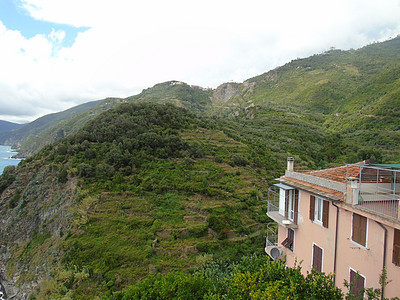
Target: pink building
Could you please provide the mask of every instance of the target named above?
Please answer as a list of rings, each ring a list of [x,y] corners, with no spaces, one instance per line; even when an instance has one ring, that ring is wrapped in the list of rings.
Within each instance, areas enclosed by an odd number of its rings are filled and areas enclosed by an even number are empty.
[[[326,273],[334,274],[335,284],[347,293],[344,281],[353,282],[351,292],[356,294],[363,288],[381,288],[379,281],[384,266],[391,281],[383,290],[383,295],[388,298],[400,296],[400,208],[400,165],[386,165],[372,164],[367,161],[329,169],[310,171],[294,171],[294,158],[288,158],[288,165],[284,176],[277,179],[279,183],[275,185],[279,190],[275,197],[269,197],[267,215],[276,222],[268,225],[266,251],[272,258],[277,259],[285,256],[288,267],[300,264],[304,273],[313,269]],[[274,227],[278,234],[274,236]]]

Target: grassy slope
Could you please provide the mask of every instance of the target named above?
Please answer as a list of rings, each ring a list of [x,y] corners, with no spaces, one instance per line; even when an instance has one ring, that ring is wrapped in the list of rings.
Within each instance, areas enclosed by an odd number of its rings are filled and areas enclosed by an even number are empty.
[[[290,149],[290,153],[309,161],[310,155],[318,167],[325,166],[313,151],[321,152],[331,162],[353,162],[361,159],[360,152],[367,152],[388,161],[399,161],[400,152],[396,147],[400,140],[399,99],[400,80],[399,82],[400,37],[392,40],[367,46],[358,50],[343,51],[333,50],[307,58],[295,60],[281,67],[248,80],[241,84],[231,84],[231,88],[236,90],[238,94],[227,100],[213,99],[214,110],[219,107],[219,115],[227,114],[236,116],[242,111],[254,111],[250,116],[255,121],[247,121],[246,124],[252,123],[253,130],[261,132],[266,128],[280,136],[279,143],[280,153],[284,149]],[[309,136],[291,134],[296,126],[310,128]],[[329,150],[330,139],[334,135],[341,146]],[[277,140],[276,135],[267,137],[266,143]],[[283,118],[276,120],[277,111],[280,111]],[[290,145],[284,142],[290,139],[295,142]],[[321,141],[315,145],[317,136]],[[327,155],[335,151],[338,155]],[[313,163],[305,163],[311,168]]]
[[[81,111],[77,112],[75,110],[78,106],[71,109],[73,112],[66,115],[61,112],[61,116],[57,117],[57,121],[47,122],[41,127],[35,130],[38,130],[37,134],[30,134],[22,138],[19,142],[20,143],[19,150],[19,156],[24,157],[28,157],[38,152],[43,147],[69,135],[77,132],[90,120],[96,117],[103,112],[116,106],[122,103],[122,100],[114,98],[107,98],[109,99],[92,102],[89,102],[90,106],[86,106]]]
[[[212,100],[222,118],[203,119],[175,107],[162,117],[156,116],[163,111],[155,105],[131,119],[122,106],[99,117],[58,145],[46,148],[17,171],[17,179],[2,195],[2,214],[13,217],[15,222],[9,226],[17,230],[8,238],[13,255],[9,262],[10,272],[22,272],[19,283],[23,285],[37,275],[35,269],[23,270],[26,262],[42,263],[42,259],[51,257],[52,265],[40,269],[41,278],[47,278],[38,294],[74,294],[77,298],[116,291],[151,272],[164,272],[181,268],[188,270],[197,265],[205,253],[218,257],[238,258],[245,253],[262,251],[264,240],[258,226],[266,221],[261,199],[268,185],[267,181],[282,173],[282,163],[287,155],[293,155],[302,168],[324,167],[328,156],[332,162],[359,159],[356,152],[367,147],[386,150],[386,160],[398,160],[397,140],[399,132],[398,109],[398,68],[392,62],[397,60],[398,39],[387,43],[372,45],[356,51],[332,51],[303,60],[296,60],[280,68],[240,84],[232,84]],[[172,102],[199,112],[210,107],[209,97],[211,92],[169,82],[144,91],[140,95],[127,99],[132,102]],[[71,189],[68,193],[71,209],[62,212],[63,220],[61,229],[54,214],[66,183]],[[40,211],[37,215],[54,216],[31,222],[32,228],[20,231],[25,211]],[[72,193],[73,181],[77,181],[78,197]],[[18,189],[21,197],[13,200],[13,195]],[[231,233],[231,239],[222,239],[226,233]],[[39,189],[34,182],[43,182]],[[16,202],[15,207],[10,208],[10,202]],[[145,118],[153,119],[150,125]],[[47,272],[53,270],[51,278]]]
[[[124,102],[131,102],[136,103],[140,102],[161,103],[170,103],[187,108],[195,112],[203,112],[206,106],[209,102],[210,90],[203,90],[197,87],[191,87],[186,84],[178,84],[174,85],[175,81],[158,84],[151,88],[143,90],[141,94],[124,99],[110,98],[103,100],[90,102],[80,105],[59,113],[51,114],[45,116],[25,125],[17,131],[9,132],[0,135],[0,143],[12,145],[19,149],[19,156],[24,157],[28,157],[36,153],[44,146],[54,142],[59,139],[77,132],[81,128],[89,121],[93,119],[104,111],[114,107]]]
[[[311,132],[322,138],[319,145],[327,143],[322,137],[337,133],[341,137],[344,153],[354,153],[353,157],[342,157],[340,162],[358,159],[356,153],[360,150],[379,149],[387,160],[394,160],[399,155],[394,146],[399,140],[398,119],[399,69],[400,37],[386,42],[373,44],[357,50],[342,51],[332,50],[303,59],[295,60],[281,67],[250,79],[241,84],[234,83],[224,84],[215,90],[205,90],[175,81],[161,83],[143,91],[139,94],[123,100],[130,102],[172,103],[200,114],[217,115],[223,118],[237,116],[244,109],[252,111],[251,119],[255,121],[246,121],[244,125],[238,125],[235,130],[241,131],[242,126],[251,126],[253,131],[262,132],[267,125],[271,132],[279,132],[281,142],[296,139],[290,132],[296,124],[290,120],[290,115],[295,115],[294,122],[302,118],[301,125],[312,128]],[[21,144],[22,156],[34,153],[44,145],[60,137],[73,133],[104,110],[102,105],[62,123],[47,123],[38,136],[32,135]],[[318,162],[322,159],[312,154],[313,164],[304,149],[304,145],[295,142],[283,147],[273,145],[274,149],[280,148],[281,156],[285,156],[288,152],[303,157],[307,166],[323,166]],[[265,135],[264,144],[276,139],[275,135]],[[281,119],[276,119],[277,111],[285,116]],[[244,117],[238,117],[233,121],[241,123]],[[285,125],[283,121],[293,124]]]
[[[190,270],[200,264],[205,253],[217,258],[237,259],[248,253],[262,253],[264,241],[263,224],[266,220],[263,193],[268,187],[267,179],[274,176],[269,167],[280,172],[273,154],[259,149],[252,141],[243,141],[228,137],[213,121],[206,121],[177,108],[152,105],[148,106],[131,116],[126,110],[131,111],[130,104],[108,112],[91,122],[77,134],[54,146],[49,146],[18,168],[16,181],[2,194],[2,216],[21,215],[8,227],[20,230],[9,231],[10,257],[8,261],[9,275],[18,273],[20,277],[18,284],[25,288],[33,278],[48,278],[42,282],[39,298],[49,295],[72,295],[80,300],[119,290],[152,272],[164,272],[181,269]],[[47,216],[30,222],[28,226],[22,226],[26,220],[23,212],[35,211],[36,216]],[[75,185],[78,194],[68,193],[68,197],[62,198],[62,190]],[[152,142],[158,135],[164,138],[165,146]],[[12,200],[17,189],[21,197]],[[37,175],[29,179],[33,169]],[[63,223],[56,222],[62,216]],[[43,259],[51,263],[43,265]],[[40,181],[40,187],[34,183]],[[61,175],[66,171],[67,177]]]

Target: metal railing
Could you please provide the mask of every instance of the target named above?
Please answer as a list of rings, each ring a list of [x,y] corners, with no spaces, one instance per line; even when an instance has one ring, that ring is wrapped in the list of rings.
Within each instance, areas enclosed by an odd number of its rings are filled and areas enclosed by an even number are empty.
[[[276,186],[272,186],[268,188],[267,195],[267,201],[280,204],[279,203],[279,188],[277,188]]]
[[[377,214],[396,219],[399,219],[399,196],[394,197],[390,194],[380,194],[376,193],[374,194],[370,194],[360,193],[359,198],[358,205],[364,209]]]
[[[359,191],[358,206],[373,213],[374,213],[399,220],[400,185],[400,170],[384,167],[377,165],[372,166],[366,165],[360,165],[354,164],[346,166],[348,167],[347,173],[349,173],[349,167],[359,167],[357,177],[359,185]]]
[[[270,223],[268,223],[266,229],[266,247],[271,246],[277,246],[278,240],[278,227],[276,223],[274,222]]]
[[[282,209],[281,209],[270,201],[268,201],[268,204],[267,215],[276,222],[283,226],[293,228],[297,228],[298,214],[299,216],[298,212],[292,211],[286,211]]]

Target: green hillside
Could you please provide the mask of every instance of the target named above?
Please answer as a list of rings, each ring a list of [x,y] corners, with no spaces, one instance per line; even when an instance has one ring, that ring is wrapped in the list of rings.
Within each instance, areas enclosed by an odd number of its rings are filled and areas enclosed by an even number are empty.
[[[213,113],[219,116],[229,116],[238,119],[242,111],[254,111],[246,115],[255,121],[246,121],[252,124],[262,133],[263,129],[262,124],[267,124],[268,131],[279,132],[278,136],[269,136],[266,143],[279,139],[278,148],[288,149],[282,141],[287,139],[293,130],[287,130],[291,123],[293,128],[308,126],[318,132],[317,136],[310,131],[311,140],[300,135],[290,135],[295,143],[289,143],[290,152],[306,158],[304,152],[317,151],[326,157],[311,155],[319,166],[332,162],[344,163],[369,158],[376,160],[398,161],[400,154],[398,147],[400,134],[399,110],[400,104],[399,99],[400,36],[390,41],[373,44],[357,50],[342,51],[332,50],[304,59],[299,59],[261,75],[248,80],[241,84],[228,83],[217,88],[213,98]],[[275,114],[270,114],[271,110],[280,112],[286,116],[272,122]],[[319,138],[319,146],[310,145],[305,148],[297,143],[315,142]],[[261,127],[254,124],[258,122]]]
[[[35,153],[43,146],[53,142],[59,138],[77,132],[88,121],[96,117],[103,111],[124,102],[141,103],[170,103],[187,109],[199,115],[218,117],[231,123],[230,127],[236,127],[235,131],[242,135],[240,128],[244,127],[246,134],[250,132],[263,136],[263,143],[271,144],[284,157],[289,152],[302,158],[309,167],[318,166],[333,162],[354,161],[365,155],[391,161],[395,161],[400,154],[395,146],[399,141],[399,103],[400,37],[385,42],[372,44],[357,50],[342,51],[333,49],[307,58],[295,60],[273,70],[240,83],[225,83],[213,90],[189,85],[178,81],[164,82],[144,90],[140,94],[123,99],[111,99],[85,104],[58,114],[46,116],[26,125],[17,131],[0,134],[0,143],[19,146],[21,152],[20,156],[28,156]],[[342,149],[327,159],[319,156],[321,145],[329,144],[333,135]],[[306,150],[308,140],[303,136],[296,136],[297,120],[302,128],[309,128],[308,136],[312,137],[311,147],[316,149]],[[304,156],[304,152],[316,152],[311,154]],[[315,144],[315,137],[321,139]]]
[[[19,127],[23,126],[22,124],[18,124],[10,122],[0,120],[0,133],[3,132],[14,130],[19,128]]]
[[[185,83],[177,81],[171,81],[158,84],[150,88],[144,90],[138,95],[126,98],[127,102],[139,103],[143,102],[150,103],[156,103],[160,104],[167,103],[171,103],[177,106],[186,108],[196,113],[200,113],[204,112],[207,106],[211,103],[210,98],[212,91],[211,89],[205,89],[201,87],[191,86]]]
[[[57,113],[46,115],[34,121],[24,125],[13,131],[7,131],[0,134],[0,144],[9,145],[19,150],[19,157],[28,157],[38,152],[43,147],[79,130],[87,121],[97,116],[102,112],[122,102],[116,98],[109,98],[104,100],[94,101],[79,105],[64,111]]]
[[[127,99],[109,99],[81,106],[59,114],[44,117],[19,129],[15,135],[9,132],[1,134],[2,141],[19,144],[23,154],[32,155],[16,168],[8,166],[0,178],[0,213],[4,220],[0,225],[0,269],[6,270],[1,280],[10,294],[17,293],[22,298],[31,294],[40,299],[64,298],[87,299],[102,295],[110,297],[129,286],[127,295],[136,289],[134,283],[153,274],[165,274],[172,271],[195,273],[206,263],[222,264],[240,260],[243,255],[262,254],[264,246],[264,227],[267,222],[265,202],[266,193],[274,178],[282,174],[287,155],[295,157],[296,168],[315,169],[368,159],[385,162],[400,162],[399,75],[400,37],[390,41],[373,44],[357,50],[332,50],[308,58],[295,60],[281,67],[241,83],[224,83],[213,91],[175,81],[161,83]],[[158,280],[156,276],[148,279],[150,283]]]
[[[213,121],[200,118],[184,109],[170,105],[125,104],[108,111],[89,123],[77,133],[52,146],[48,146],[31,158],[24,161],[15,171],[9,170],[0,178],[7,188],[2,193],[0,212],[8,221],[2,225],[1,238],[7,246],[3,253],[8,257],[6,263],[10,278],[19,278],[14,284],[18,289],[33,292],[31,282],[33,277],[42,279],[37,292],[40,298],[50,295],[72,295],[77,299],[91,298],[100,293],[108,294],[121,289],[151,273],[178,270],[191,270],[200,265],[204,257],[216,259],[238,259],[249,253],[263,253],[264,241],[265,206],[263,200],[268,187],[268,181],[281,172],[274,155],[259,145],[229,137]]]

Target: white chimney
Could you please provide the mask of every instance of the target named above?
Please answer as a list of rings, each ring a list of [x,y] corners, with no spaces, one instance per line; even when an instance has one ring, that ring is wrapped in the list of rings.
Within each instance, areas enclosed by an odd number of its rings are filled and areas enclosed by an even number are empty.
[[[294,171],[294,158],[292,157],[288,157],[287,160],[287,171]]]
[[[360,185],[358,182],[358,178],[352,177],[347,177],[347,190],[346,195],[347,193],[346,199],[346,203],[354,205],[357,205],[359,200],[360,189]]]

